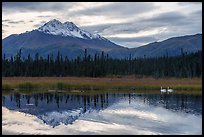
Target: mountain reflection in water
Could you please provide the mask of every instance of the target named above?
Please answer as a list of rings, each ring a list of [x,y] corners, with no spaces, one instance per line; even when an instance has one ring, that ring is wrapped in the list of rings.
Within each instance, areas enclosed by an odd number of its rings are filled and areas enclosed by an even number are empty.
[[[84,94],[57,93],[42,93],[28,94],[28,95],[16,93],[13,93],[9,95],[2,95],[2,105],[10,109],[35,115],[40,119],[42,119],[45,123],[54,127],[60,125],[60,123],[71,124],[77,119],[85,114],[92,112],[92,111],[97,112],[103,110],[112,105],[122,101],[127,103],[128,106],[133,102],[143,103],[152,106],[158,106],[170,110],[174,112],[175,111],[197,115],[202,115],[202,96],[196,95],[174,94],[154,94],[120,93],[110,93],[88,94],[84,93]]]

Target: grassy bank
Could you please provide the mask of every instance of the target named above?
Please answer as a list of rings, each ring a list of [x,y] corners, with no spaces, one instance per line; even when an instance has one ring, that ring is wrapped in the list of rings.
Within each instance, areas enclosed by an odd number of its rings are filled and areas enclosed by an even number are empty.
[[[197,78],[189,79],[166,78],[156,79],[147,77],[139,78],[131,76],[127,77],[119,77],[121,78],[115,77],[98,78],[80,77],[3,77],[2,80],[2,90],[14,90],[12,89],[19,90],[42,90],[40,89],[47,90],[64,90],[68,91],[73,90],[127,90],[160,90],[160,87],[166,88],[169,87],[175,89],[173,90],[192,91],[202,91],[202,79]]]

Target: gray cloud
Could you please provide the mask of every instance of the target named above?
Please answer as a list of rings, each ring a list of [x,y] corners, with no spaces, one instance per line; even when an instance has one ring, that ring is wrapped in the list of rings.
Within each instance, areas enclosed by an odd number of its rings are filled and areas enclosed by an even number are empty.
[[[136,33],[142,30],[146,29],[148,28],[143,25],[142,26],[139,22],[131,21],[133,22],[125,23],[111,23],[95,25],[86,26],[82,26],[81,28],[88,31],[92,32],[92,33],[96,31],[98,33],[102,35],[108,35],[124,33]]]
[[[198,10],[194,12],[192,12],[192,14],[193,16],[198,17],[202,17],[202,10]]]
[[[6,20],[2,20],[2,23],[12,24],[25,23],[23,20],[16,21],[9,19],[4,19]]]
[[[168,30],[166,31],[171,31],[171,27],[172,28],[176,27],[177,29],[181,27],[184,29],[183,27],[187,25],[189,29],[193,29],[189,26],[192,26],[194,24],[198,25],[199,20],[202,21],[200,20],[202,19],[197,19],[198,16],[194,13],[196,15],[192,15],[186,16],[178,12],[165,12],[167,13],[163,13],[157,14],[157,15],[150,18],[143,18],[139,20],[134,20],[130,21],[127,23],[107,24],[98,25],[90,26],[81,27],[88,31],[94,32],[96,30],[103,35],[107,35],[125,33],[137,33],[141,31],[147,31],[155,28],[164,27]],[[196,12],[197,14],[200,12]],[[196,21],[194,20],[196,17]],[[176,32],[178,31],[174,30],[172,31],[176,31]],[[195,27],[193,28],[194,30],[195,28]],[[196,27],[199,28],[198,26]]]
[[[2,23],[2,27],[8,27],[10,26],[4,23]]]
[[[184,6],[196,5],[200,4],[199,5],[203,3],[201,2],[180,2],[177,4]]]
[[[104,15],[116,18],[120,17],[120,18],[124,16],[131,16],[146,12],[147,10],[148,12],[152,10],[157,7],[152,3],[133,2],[116,2],[108,5],[105,5],[98,7],[87,9],[75,11],[73,14],[75,15],[73,16],[84,15]]]
[[[170,25],[174,24],[178,25],[183,24],[181,25],[191,23],[191,20],[187,20],[188,18],[188,17],[180,13],[175,11],[176,12],[172,12],[162,13],[158,15],[147,19],[141,20],[141,22],[147,22],[156,23],[169,25],[172,24]]]
[[[105,24],[94,25],[86,26],[82,26],[79,28],[83,28],[81,29],[94,33],[96,31],[98,32],[96,33],[101,33],[105,30],[110,28],[111,27],[115,26],[116,24],[116,26],[120,24],[121,23],[109,23]]]
[[[36,17],[43,18],[48,18],[53,16],[47,15],[41,15]]]
[[[2,22],[7,22],[12,21],[8,19],[4,19],[6,20],[2,20]]]
[[[6,23],[13,24],[20,24],[24,23],[25,25],[25,22],[21,20],[19,21],[9,21]]]
[[[17,11],[21,12],[32,11],[60,11],[73,6],[71,2],[66,3],[62,2],[3,2],[2,4],[3,8],[7,9],[8,12]]]

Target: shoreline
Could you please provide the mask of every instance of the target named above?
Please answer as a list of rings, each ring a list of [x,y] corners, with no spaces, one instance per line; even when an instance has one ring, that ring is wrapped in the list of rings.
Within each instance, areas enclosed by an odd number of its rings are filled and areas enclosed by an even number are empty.
[[[126,76],[122,77],[104,77],[100,78],[82,77],[2,77],[2,90],[10,90],[14,89],[21,90],[64,90],[68,91],[75,90],[87,91],[92,90],[90,91],[97,90],[116,90],[120,91],[123,90],[127,91],[132,90],[132,91],[137,90],[160,90],[161,86],[165,88],[169,87],[175,90],[182,91],[198,91],[202,92],[202,78],[194,78],[190,79],[186,78],[161,78],[157,79],[150,77],[139,77],[129,76]]]

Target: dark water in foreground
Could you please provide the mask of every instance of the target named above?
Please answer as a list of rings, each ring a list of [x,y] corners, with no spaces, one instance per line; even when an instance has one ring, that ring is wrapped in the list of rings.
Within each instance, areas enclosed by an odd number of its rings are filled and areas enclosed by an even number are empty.
[[[152,94],[130,93],[111,93],[105,92],[96,94],[97,90],[94,94],[80,93],[81,94],[65,93],[38,93],[26,95],[27,94],[12,93],[8,95],[2,95],[2,105],[9,109],[16,110],[34,115],[43,120],[45,123],[54,127],[60,125],[61,123],[66,124],[71,124],[80,117],[88,113],[95,112],[99,112],[108,108],[120,102],[124,102],[127,107],[132,107],[133,109],[137,109],[137,104],[144,104],[150,106],[150,109],[155,107],[159,107],[163,108],[172,112],[177,112],[187,114],[198,115],[202,115],[202,95],[170,94]],[[140,108],[140,112],[146,111]]]

